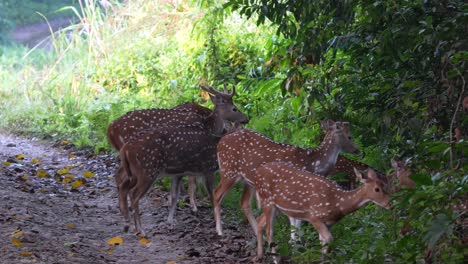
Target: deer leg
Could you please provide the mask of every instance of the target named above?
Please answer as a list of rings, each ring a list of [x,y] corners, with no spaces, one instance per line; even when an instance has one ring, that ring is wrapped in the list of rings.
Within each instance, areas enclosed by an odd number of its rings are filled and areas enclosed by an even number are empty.
[[[257,224],[252,212],[251,206],[253,195],[253,188],[246,184],[244,184],[243,195],[242,193],[241,203],[241,207],[249,222],[255,234],[257,231]]]
[[[262,213],[257,219],[257,231],[256,235],[257,239],[257,255],[254,259],[254,261],[258,261],[263,258],[263,230],[265,227],[266,221],[266,217],[264,213]]]
[[[222,177],[220,182],[218,186],[215,190],[213,196],[213,201],[214,213],[216,225],[216,230],[218,234],[218,235],[222,236],[221,212],[221,208],[220,206],[223,199],[225,195],[232,187],[236,182],[237,180],[234,178],[224,178]]]
[[[182,176],[175,176],[172,178],[171,191],[170,195],[171,197],[171,201],[169,213],[167,221],[171,226],[174,225],[174,217],[178,201],[179,193],[179,186],[182,179]]]
[[[139,210],[139,201],[151,186],[153,182],[153,179],[149,177],[141,177],[140,181],[138,181],[130,191],[131,207],[133,211],[134,220],[135,224],[135,232],[141,236],[146,237],[146,235],[143,229],[142,228]]]
[[[190,202],[191,207],[193,212],[197,212],[198,210],[195,197],[196,185],[196,177],[194,176],[189,176],[188,179],[188,190]]]
[[[273,226],[273,222],[275,215],[275,207],[273,206],[263,207],[263,211],[265,215],[266,234],[269,245],[271,248],[272,253],[275,254],[276,252],[276,248],[273,244],[273,232],[274,234]]]
[[[291,217],[288,217],[290,222],[291,228],[291,238],[290,242],[293,243],[297,241],[299,239],[296,236],[297,233],[300,228],[302,220]]]
[[[317,221],[310,221],[311,225],[312,224],[319,234],[319,238],[322,246],[322,254],[326,254],[328,252],[328,248],[327,244],[329,244],[332,240],[333,239],[331,234],[328,228],[323,222]]]
[[[119,207],[122,214],[124,218],[126,223],[125,222],[124,231],[128,232],[130,224],[130,219],[128,209],[128,195],[130,188],[130,183],[128,179],[121,181],[120,186],[118,186],[119,203]]]
[[[205,174],[205,183],[207,190],[211,203],[213,203],[214,196],[213,195],[214,184],[215,178],[215,174],[212,172]]]

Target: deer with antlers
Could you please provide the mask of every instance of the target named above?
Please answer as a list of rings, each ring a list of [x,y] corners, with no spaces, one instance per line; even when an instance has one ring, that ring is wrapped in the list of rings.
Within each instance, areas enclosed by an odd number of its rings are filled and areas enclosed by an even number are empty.
[[[326,175],[334,168],[339,152],[355,153],[359,152],[358,147],[352,141],[348,122],[335,122],[330,120],[324,124],[327,132],[320,146],[314,149],[308,149],[274,142],[267,138],[257,133],[247,129],[241,129],[227,135],[221,139],[218,145],[218,159],[221,175],[220,182],[214,193],[213,198],[214,213],[216,222],[216,228],[218,235],[222,235],[221,218],[221,209],[220,205],[224,196],[232,187],[237,182],[241,180],[244,182],[244,188],[241,200],[241,207],[249,222],[252,228],[256,232],[257,225],[256,221],[251,211],[251,203],[253,191],[252,187],[256,168],[266,163],[276,161],[282,161],[289,162],[302,169],[322,175]]]
[[[373,170],[369,169],[366,176],[357,170],[355,172],[358,178],[364,185],[359,189],[348,191],[341,188],[334,182],[318,175],[300,169],[292,164],[283,162],[273,162],[262,165],[258,168],[253,179],[253,183],[261,199],[262,213],[258,218],[256,231],[257,243],[257,260],[263,257],[263,244],[262,231],[266,226],[266,235],[269,243],[272,244],[273,234],[273,221],[277,210],[292,218],[308,221],[317,230],[324,252],[328,251],[325,245],[333,239],[329,230],[329,226],[335,223],[345,216],[355,211],[370,201],[389,210],[390,196],[386,191],[386,184],[376,174]]]
[[[174,177],[171,189],[171,206],[168,218],[168,223],[173,224],[180,181],[183,175],[189,175],[202,176],[213,180],[213,173],[218,169],[216,154],[216,146],[224,132],[224,121],[240,123],[248,123],[248,118],[233,105],[232,98],[235,94],[235,89],[229,94],[222,93],[210,87],[201,87],[208,92],[215,106],[212,114],[201,122],[201,124],[160,127],[143,131],[121,147],[120,152],[121,165],[124,172],[121,176],[118,187],[120,209],[126,221],[126,230],[128,230],[130,219],[128,209],[128,196],[130,199],[136,232],[145,235],[141,226],[138,203],[156,179],[165,176]]]

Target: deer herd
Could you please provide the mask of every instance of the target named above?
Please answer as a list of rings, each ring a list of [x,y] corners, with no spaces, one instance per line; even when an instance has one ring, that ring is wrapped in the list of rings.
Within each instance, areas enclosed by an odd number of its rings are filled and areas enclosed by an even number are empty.
[[[140,222],[139,201],[158,178],[171,176],[170,207],[167,221],[172,227],[175,223],[175,215],[182,176],[189,176],[189,194],[192,211],[198,210],[195,199],[195,177],[202,177],[213,205],[217,234],[222,236],[221,203],[226,194],[238,181],[243,184],[241,207],[257,239],[257,261],[263,257],[263,228],[270,246],[273,241],[273,221],[277,211],[287,215],[292,226],[291,237],[296,240],[295,230],[304,221],[309,222],[318,232],[323,252],[327,251],[326,244],[333,240],[328,227],[367,203],[372,202],[386,209],[390,208],[390,195],[403,187],[414,188],[415,184],[410,178],[411,173],[404,162],[392,160],[393,173],[386,176],[365,164],[347,158],[340,153],[361,153],[358,147],[352,140],[349,122],[322,121],[321,126],[326,135],[318,148],[304,148],[275,142],[256,132],[241,127],[250,120],[234,105],[235,86],[230,93],[225,85],[223,93],[211,87],[200,86],[208,94],[214,106],[213,110],[191,103],[186,103],[170,109],[156,109],[138,110],[127,113],[110,124],[108,128],[108,139],[112,146],[119,151],[120,165],[115,174],[120,210],[126,222],[124,230],[128,231],[132,213],[136,234],[146,236]],[[348,181],[340,186],[327,177],[338,173],[346,175]],[[255,193],[262,212],[256,219],[250,206]],[[215,173],[220,170],[220,181],[214,190]],[[363,184],[356,188],[356,178]]]

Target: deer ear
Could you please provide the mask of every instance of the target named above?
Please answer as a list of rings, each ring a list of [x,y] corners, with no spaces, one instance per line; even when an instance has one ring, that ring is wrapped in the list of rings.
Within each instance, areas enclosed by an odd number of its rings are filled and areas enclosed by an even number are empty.
[[[367,178],[363,173],[354,167],[353,168],[354,172],[356,176],[359,180],[360,181],[363,183],[365,183]]]
[[[373,169],[369,168],[367,172],[367,177],[368,179],[377,180],[379,179],[376,173]]]

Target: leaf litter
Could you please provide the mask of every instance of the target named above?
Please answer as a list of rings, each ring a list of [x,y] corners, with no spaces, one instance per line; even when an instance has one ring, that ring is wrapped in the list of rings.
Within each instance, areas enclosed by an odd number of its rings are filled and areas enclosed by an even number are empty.
[[[148,234],[148,238],[141,238],[135,235],[132,229],[127,233],[123,232],[124,221],[118,209],[116,188],[113,176],[117,167],[116,154],[97,155],[85,150],[76,150],[67,139],[54,144],[33,139],[28,139],[0,133],[0,207],[0,234],[6,235],[0,241],[0,263],[5,264],[22,262],[35,263],[228,263],[246,263],[254,256],[255,249],[250,242],[255,239],[245,221],[241,224],[228,222],[224,224],[226,234],[220,239],[215,232],[212,210],[207,198],[198,197],[200,204],[198,213],[191,212],[186,194],[180,196],[184,199],[176,214],[177,224],[171,231],[166,223],[168,193],[157,188],[151,189],[139,205],[142,215],[142,223]]]

